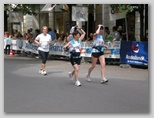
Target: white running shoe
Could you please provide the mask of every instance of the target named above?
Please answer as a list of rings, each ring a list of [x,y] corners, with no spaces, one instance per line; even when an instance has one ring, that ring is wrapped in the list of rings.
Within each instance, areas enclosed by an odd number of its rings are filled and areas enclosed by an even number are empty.
[[[47,75],[47,74],[46,70],[42,70],[42,73],[40,74],[46,75]]]
[[[78,79],[75,83],[76,86],[81,86],[81,84],[79,80]]]
[[[42,74],[42,69],[39,69],[39,73]]]
[[[107,83],[109,81],[105,78],[101,80],[101,84]]]
[[[72,73],[73,72],[69,72],[68,74],[71,81],[72,80],[74,79]]]
[[[89,76],[88,77],[88,72],[86,75],[86,80],[89,82],[91,82],[91,80]]]

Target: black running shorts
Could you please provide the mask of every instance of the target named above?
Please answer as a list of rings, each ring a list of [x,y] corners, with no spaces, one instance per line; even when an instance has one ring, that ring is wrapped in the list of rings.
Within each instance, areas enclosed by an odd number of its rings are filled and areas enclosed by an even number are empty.
[[[81,58],[72,58],[71,56],[70,60],[72,65],[76,65],[74,64],[80,65],[81,61]]]
[[[96,58],[98,58],[103,55],[104,55],[104,52],[100,52],[96,53],[92,53],[92,56]]]

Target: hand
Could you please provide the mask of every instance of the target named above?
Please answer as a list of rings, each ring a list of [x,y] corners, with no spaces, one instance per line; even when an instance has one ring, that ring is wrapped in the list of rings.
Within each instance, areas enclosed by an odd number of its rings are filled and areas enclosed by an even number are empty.
[[[53,42],[49,41],[48,40],[48,44],[51,44]]]
[[[108,46],[106,45],[103,46],[106,48],[108,48]]]
[[[80,26],[77,26],[78,29],[81,29]]]
[[[100,24],[98,26],[100,27],[104,25]]]
[[[67,50],[68,52],[69,48],[64,46],[63,48],[66,52]]]
[[[77,25],[74,26],[77,28],[79,28],[79,26]]]
[[[43,43],[39,42],[38,41],[38,45],[41,45]]]

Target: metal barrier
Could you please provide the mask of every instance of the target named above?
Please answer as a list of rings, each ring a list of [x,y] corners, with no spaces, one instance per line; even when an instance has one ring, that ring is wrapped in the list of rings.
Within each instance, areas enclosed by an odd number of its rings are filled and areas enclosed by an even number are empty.
[[[115,41],[113,45],[111,42],[105,42],[105,46],[106,45],[109,47],[106,49],[104,49],[104,55],[106,59],[106,60],[110,60],[112,62],[116,61],[114,60],[117,60],[118,63],[120,59],[120,48],[121,42],[119,41]],[[12,40],[12,50],[14,50],[24,52],[30,52],[34,54],[38,54],[38,49],[37,51],[38,45],[34,43],[31,43],[31,44],[26,40],[20,40],[16,39],[18,40]],[[65,44],[61,42],[55,42],[57,43],[50,44],[49,52],[49,56],[51,55],[60,56],[69,57],[70,55],[70,53],[69,52],[64,50],[63,47]],[[81,56],[84,57],[91,57],[92,49],[93,42],[89,43],[85,42],[81,42],[81,52],[82,50]]]

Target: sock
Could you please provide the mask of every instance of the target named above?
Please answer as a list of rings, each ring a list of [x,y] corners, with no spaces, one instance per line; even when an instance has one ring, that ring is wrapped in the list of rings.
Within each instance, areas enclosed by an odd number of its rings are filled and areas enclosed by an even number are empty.
[[[106,81],[107,80],[104,76],[103,80]]]

